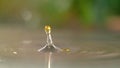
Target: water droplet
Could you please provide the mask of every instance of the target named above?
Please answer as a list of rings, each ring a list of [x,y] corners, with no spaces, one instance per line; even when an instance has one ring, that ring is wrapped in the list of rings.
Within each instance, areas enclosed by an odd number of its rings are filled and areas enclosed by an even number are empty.
[[[13,54],[17,55],[18,54],[15,50],[13,53]]]
[[[50,33],[51,31],[51,27],[49,26],[45,26],[45,31],[46,33]]]

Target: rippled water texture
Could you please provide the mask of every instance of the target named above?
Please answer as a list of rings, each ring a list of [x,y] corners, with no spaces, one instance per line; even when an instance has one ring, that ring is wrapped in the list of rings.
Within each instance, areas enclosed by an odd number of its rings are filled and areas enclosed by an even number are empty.
[[[103,32],[105,33],[96,33],[98,32],[92,33],[82,33],[78,31],[66,30],[53,30],[52,32],[53,40],[56,46],[60,47],[61,48],[70,48],[71,50],[72,51],[68,53],[64,52],[58,53],[54,53],[52,56],[52,63],[51,68],[120,68],[120,36],[119,34],[111,33]],[[37,50],[42,47],[46,44],[46,36],[44,30],[32,30],[24,28],[0,28],[0,68],[47,68],[46,58],[47,58],[46,54],[42,53],[39,53]]]

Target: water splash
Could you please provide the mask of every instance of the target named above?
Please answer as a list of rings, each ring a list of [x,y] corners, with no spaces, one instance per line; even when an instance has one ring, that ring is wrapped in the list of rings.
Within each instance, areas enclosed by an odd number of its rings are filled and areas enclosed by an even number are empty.
[[[48,54],[48,58],[47,63],[48,68],[51,68],[51,59],[52,55],[54,52],[63,51],[61,48],[55,46],[52,40],[51,31],[51,27],[49,26],[45,26],[45,30],[47,37],[47,42],[46,40],[47,44],[45,46],[37,50],[40,52],[43,52]]]
[[[51,31],[51,27],[49,26],[45,26],[45,30],[47,37],[47,42],[46,40],[47,44],[45,46],[39,49],[38,48],[38,52],[43,52],[48,54],[48,58],[47,63],[48,68],[51,68],[51,62],[52,54],[55,52],[61,52],[65,51],[66,52],[70,52],[70,49],[62,49],[54,45],[53,41],[52,40]]]
[[[46,40],[47,44],[45,46],[37,50],[40,52],[42,51],[45,52],[55,52],[62,51],[64,50],[60,48],[56,46],[55,46],[52,40],[51,31],[51,27],[49,26],[45,26],[45,30],[47,37],[47,42]]]

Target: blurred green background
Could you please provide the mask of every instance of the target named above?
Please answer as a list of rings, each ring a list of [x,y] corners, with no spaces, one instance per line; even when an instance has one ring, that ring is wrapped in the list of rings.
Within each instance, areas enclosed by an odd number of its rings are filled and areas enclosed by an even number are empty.
[[[19,25],[32,28],[40,28],[40,27],[48,24],[58,28],[69,28],[73,29],[73,28],[77,29],[88,30],[106,30],[118,32],[120,31],[120,16],[119,18],[120,12],[120,1],[118,0],[9,0],[0,0],[0,21],[1,25],[6,25],[8,24],[17,25],[15,24]]]

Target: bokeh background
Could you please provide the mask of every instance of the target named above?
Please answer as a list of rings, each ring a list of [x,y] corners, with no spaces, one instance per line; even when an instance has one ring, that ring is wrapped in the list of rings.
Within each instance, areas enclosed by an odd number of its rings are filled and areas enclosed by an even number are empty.
[[[104,0],[90,0],[92,1],[86,0],[61,0],[63,1],[57,0],[21,0],[10,0],[12,1],[4,0],[0,0],[0,18],[1,24],[18,24],[26,27],[26,26],[38,28],[44,25],[49,24],[56,27],[61,28],[65,27],[74,28],[78,28],[84,30],[84,29],[95,30],[99,29],[106,30],[115,31],[119,32],[120,30],[119,25],[120,27],[119,18],[120,11],[119,4],[119,0],[108,0],[110,1]]]
[[[52,32],[53,40],[56,46],[63,48],[70,48],[71,51],[68,53],[57,53],[53,54],[52,60],[52,67],[50,68],[120,68],[120,15],[120,1],[118,0],[0,0],[0,68],[47,68],[46,59],[46,54],[41,53],[37,52],[37,50],[46,44],[46,35],[44,31],[44,25],[48,25],[52,26]]]

